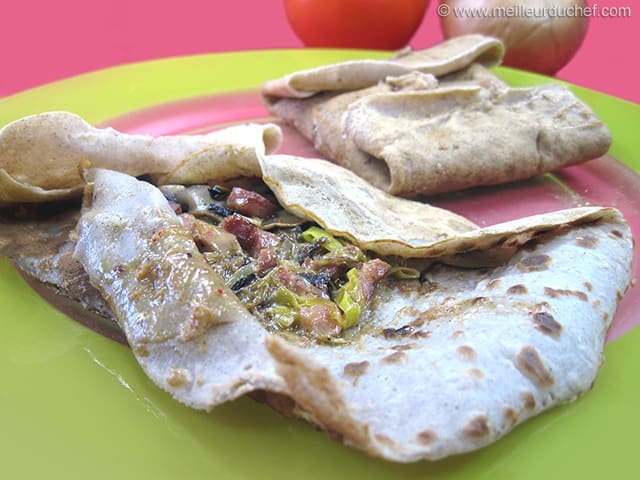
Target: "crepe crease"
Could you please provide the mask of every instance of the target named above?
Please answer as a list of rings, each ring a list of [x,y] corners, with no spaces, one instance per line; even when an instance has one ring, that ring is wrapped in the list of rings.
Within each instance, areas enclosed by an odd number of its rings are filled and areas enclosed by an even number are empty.
[[[563,86],[553,85],[512,89],[483,67],[499,64],[503,52],[498,40],[477,35],[454,38],[432,48],[383,61],[348,62],[291,74],[263,85],[262,91],[266,106],[272,113],[298,129],[326,157],[355,172],[374,185],[392,194],[408,197],[437,194],[478,186],[499,184],[524,179],[605,155],[611,143],[610,132],[588,107]],[[385,75],[372,76],[372,65],[401,64],[404,71],[389,69]],[[435,54],[439,59],[437,66],[419,61],[403,62],[407,58],[418,58]],[[363,80],[345,82],[343,76]],[[341,72],[331,76],[326,72]]]

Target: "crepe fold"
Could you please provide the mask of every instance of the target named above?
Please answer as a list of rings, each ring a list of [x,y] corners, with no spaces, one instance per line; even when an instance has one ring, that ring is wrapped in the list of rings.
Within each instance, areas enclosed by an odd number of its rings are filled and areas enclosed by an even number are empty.
[[[151,175],[161,182],[165,176],[173,182],[188,183],[201,175],[201,169],[211,170],[211,162],[215,163],[216,175],[221,178],[237,175],[238,170],[247,175],[259,174],[256,152],[271,153],[277,149],[281,141],[281,131],[277,126],[270,124],[263,125],[251,124],[232,127],[205,135],[183,135],[155,137],[122,133],[110,128],[96,128],[71,112],[49,112],[21,118],[0,129],[0,207],[18,203],[46,202],[80,196],[84,185],[82,171],[88,167],[112,169],[134,175]]]
[[[409,49],[401,50],[387,60],[354,60],[292,73],[281,78],[266,82],[263,87],[263,93],[268,97],[305,98],[324,91],[349,91],[372,86],[390,76],[395,77],[416,71],[433,75],[442,75],[459,70],[474,62],[489,66],[499,63],[504,55],[504,46],[499,40],[492,37],[472,34],[445,41],[429,49],[416,51]]]
[[[286,391],[284,384],[273,368],[264,345],[266,332],[207,263],[194,242],[187,228],[183,226],[161,192],[153,186],[122,173],[99,169],[90,171],[91,188],[85,211],[80,219],[74,256],[81,262],[91,282],[101,293],[109,305],[138,361],[149,377],[158,385],[168,391],[179,401],[195,408],[206,409],[257,389],[266,389],[277,392]]]
[[[565,87],[553,85],[525,88],[513,88],[506,85],[484,67],[500,62],[499,48],[492,47],[489,57],[479,46],[487,47],[490,38],[475,35],[456,38],[414,55],[427,55],[433,50],[439,54],[460,48],[466,55],[453,54],[447,68],[430,70],[413,63],[401,74],[391,72],[372,83],[368,80],[353,88],[340,89],[341,82],[335,81],[333,88],[323,83],[323,89],[310,80],[309,95],[299,95],[298,90],[305,91],[304,82],[308,78],[322,77],[325,70],[333,71],[329,66],[287,76],[281,81],[267,82],[262,89],[264,100],[270,112],[298,129],[324,156],[357,173],[369,182],[391,194],[409,197],[442,193],[478,186],[493,185],[524,179],[605,155],[611,143],[610,132],[589,107]],[[337,71],[348,68],[351,76],[357,76],[358,67],[349,63],[332,66]],[[273,86],[285,81],[297,87],[291,92]]]
[[[357,325],[344,332],[341,344],[325,344],[267,330],[211,272],[187,283],[180,274],[173,278],[165,262],[199,262],[198,253],[180,233],[180,225],[159,190],[124,174],[99,170],[94,173],[91,199],[80,221],[76,254],[92,281],[108,301],[132,345],[134,354],[152,380],[180,401],[197,408],[209,408],[255,388],[292,398],[299,413],[350,446],[398,463],[439,458],[476,449],[497,440],[526,419],[556,405],[571,401],[591,388],[601,362],[605,335],[631,277],[632,236],[617,209],[593,208],[549,213],[542,222],[539,217],[524,218],[514,253],[497,266],[472,269],[433,263],[420,280],[383,279]],[[174,300],[178,308],[212,305],[213,318],[196,328],[188,315],[171,315]],[[500,225],[478,230],[480,250],[485,248],[484,235],[509,228]],[[221,291],[205,298],[198,294],[209,282]],[[154,260],[154,274],[145,267],[146,259]],[[156,240],[169,228],[168,242]]]

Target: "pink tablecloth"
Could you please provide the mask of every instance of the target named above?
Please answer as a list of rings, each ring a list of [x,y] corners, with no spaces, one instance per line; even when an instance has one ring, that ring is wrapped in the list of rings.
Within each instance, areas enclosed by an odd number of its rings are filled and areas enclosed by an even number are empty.
[[[114,65],[163,57],[213,52],[274,48],[297,48],[302,46],[287,23],[282,0],[234,0],[227,2],[211,0],[182,0],[170,2],[142,0],[111,0],[103,2],[93,2],[86,0],[10,0],[4,2],[0,19],[0,97],[22,90],[81,73]],[[599,7],[614,5],[635,8],[631,17],[591,18],[588,34],[578,54],[557,76],[571,82],[640,103],[640,69],[638,65],[640,42],[640,7],[631,0],[613,1],[599,1]],[[437,0],[431,0],[431,4],[420,28],[411,43],[416,48],[428,46],[442,39],[439,22],[436,12]]]

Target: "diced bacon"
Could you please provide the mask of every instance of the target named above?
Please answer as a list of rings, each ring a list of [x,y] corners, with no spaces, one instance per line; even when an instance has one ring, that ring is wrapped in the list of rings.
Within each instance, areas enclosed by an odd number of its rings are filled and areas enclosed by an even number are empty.
[[[229,195],[227,199],[227,206],[228,208],[253,217],[265,218],[273,214],[277,211],[277,207],[268,199],[258,193],[238,187],[234,187]]]
[[[316,287],[304,278],[298,274],[290,271],[283,267],[280,267],[276,272],[276,277],[286,288],[299,295],[304,296],[313,296],[318,297],[322,296],[321,290]]]
[[[261,276],[268,271],[277,266],[278,262],[278,258],[275,249],[271,248],[264,248],[259,250],[256,257],[258,265],[257,270],[257,274]]]
[[[326,340],[329,337],[334,336],[340,333],[341,329],[337,322],[337,318],[341,315],[337,307],[334,303],[326,302],[301,308],[298,317],[298,321],[302,329],[310,333],[317,338]]]
[[[385,277],[391,268],[389,264],[379,259],[374,259],[363,264],[360,271],[359,278],[363,296],[367,303],[373,294],[376,285],[381,279]]]
[[[190,230],[194,241],[198,246],[199,250],[205,252],[216,252],[231,255],[236,255],[241,253],[241,248],[235,236],[226,231],[221,228],[204,221],[199,220],[191,214],[184,213],[179,216],[184,226]]]
[[[222,224],[224,229],[236,237],[241,247],[252,257],[257,258],[261,250],[266,249],[273,249],[279,244],[279,240],[276,235],[258,228],[254,225],[246,218],[238,214],[234,214],[225,218]]]

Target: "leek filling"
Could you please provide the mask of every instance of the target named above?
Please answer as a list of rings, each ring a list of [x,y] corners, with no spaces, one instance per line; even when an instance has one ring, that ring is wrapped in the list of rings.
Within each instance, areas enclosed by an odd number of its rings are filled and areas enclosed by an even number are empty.
[[[279,331],[287,330],[319,341],[340,342],[340,332],[357,324],[371,296],[377,282],[388,274],[407,279],[420,277],[418,271],[402,266],[392,266],[380,260],[372,260],[358,247],[338,239],[317,225],[300,219],[281,209],[267,218],[261,218],[236,211],[226,203],[230,187],[216,186],[162,187],[168,200],[173,201],[178,213],[187,213],[209,224],[211,228],[225,231],[236,236],[240,248],[201,248],[207,261],[252,313],[265,321],[267,327]],[[261,183],[257,191],[269,201],[270,194]],[[250,192],[255,199],[256,190]]]

